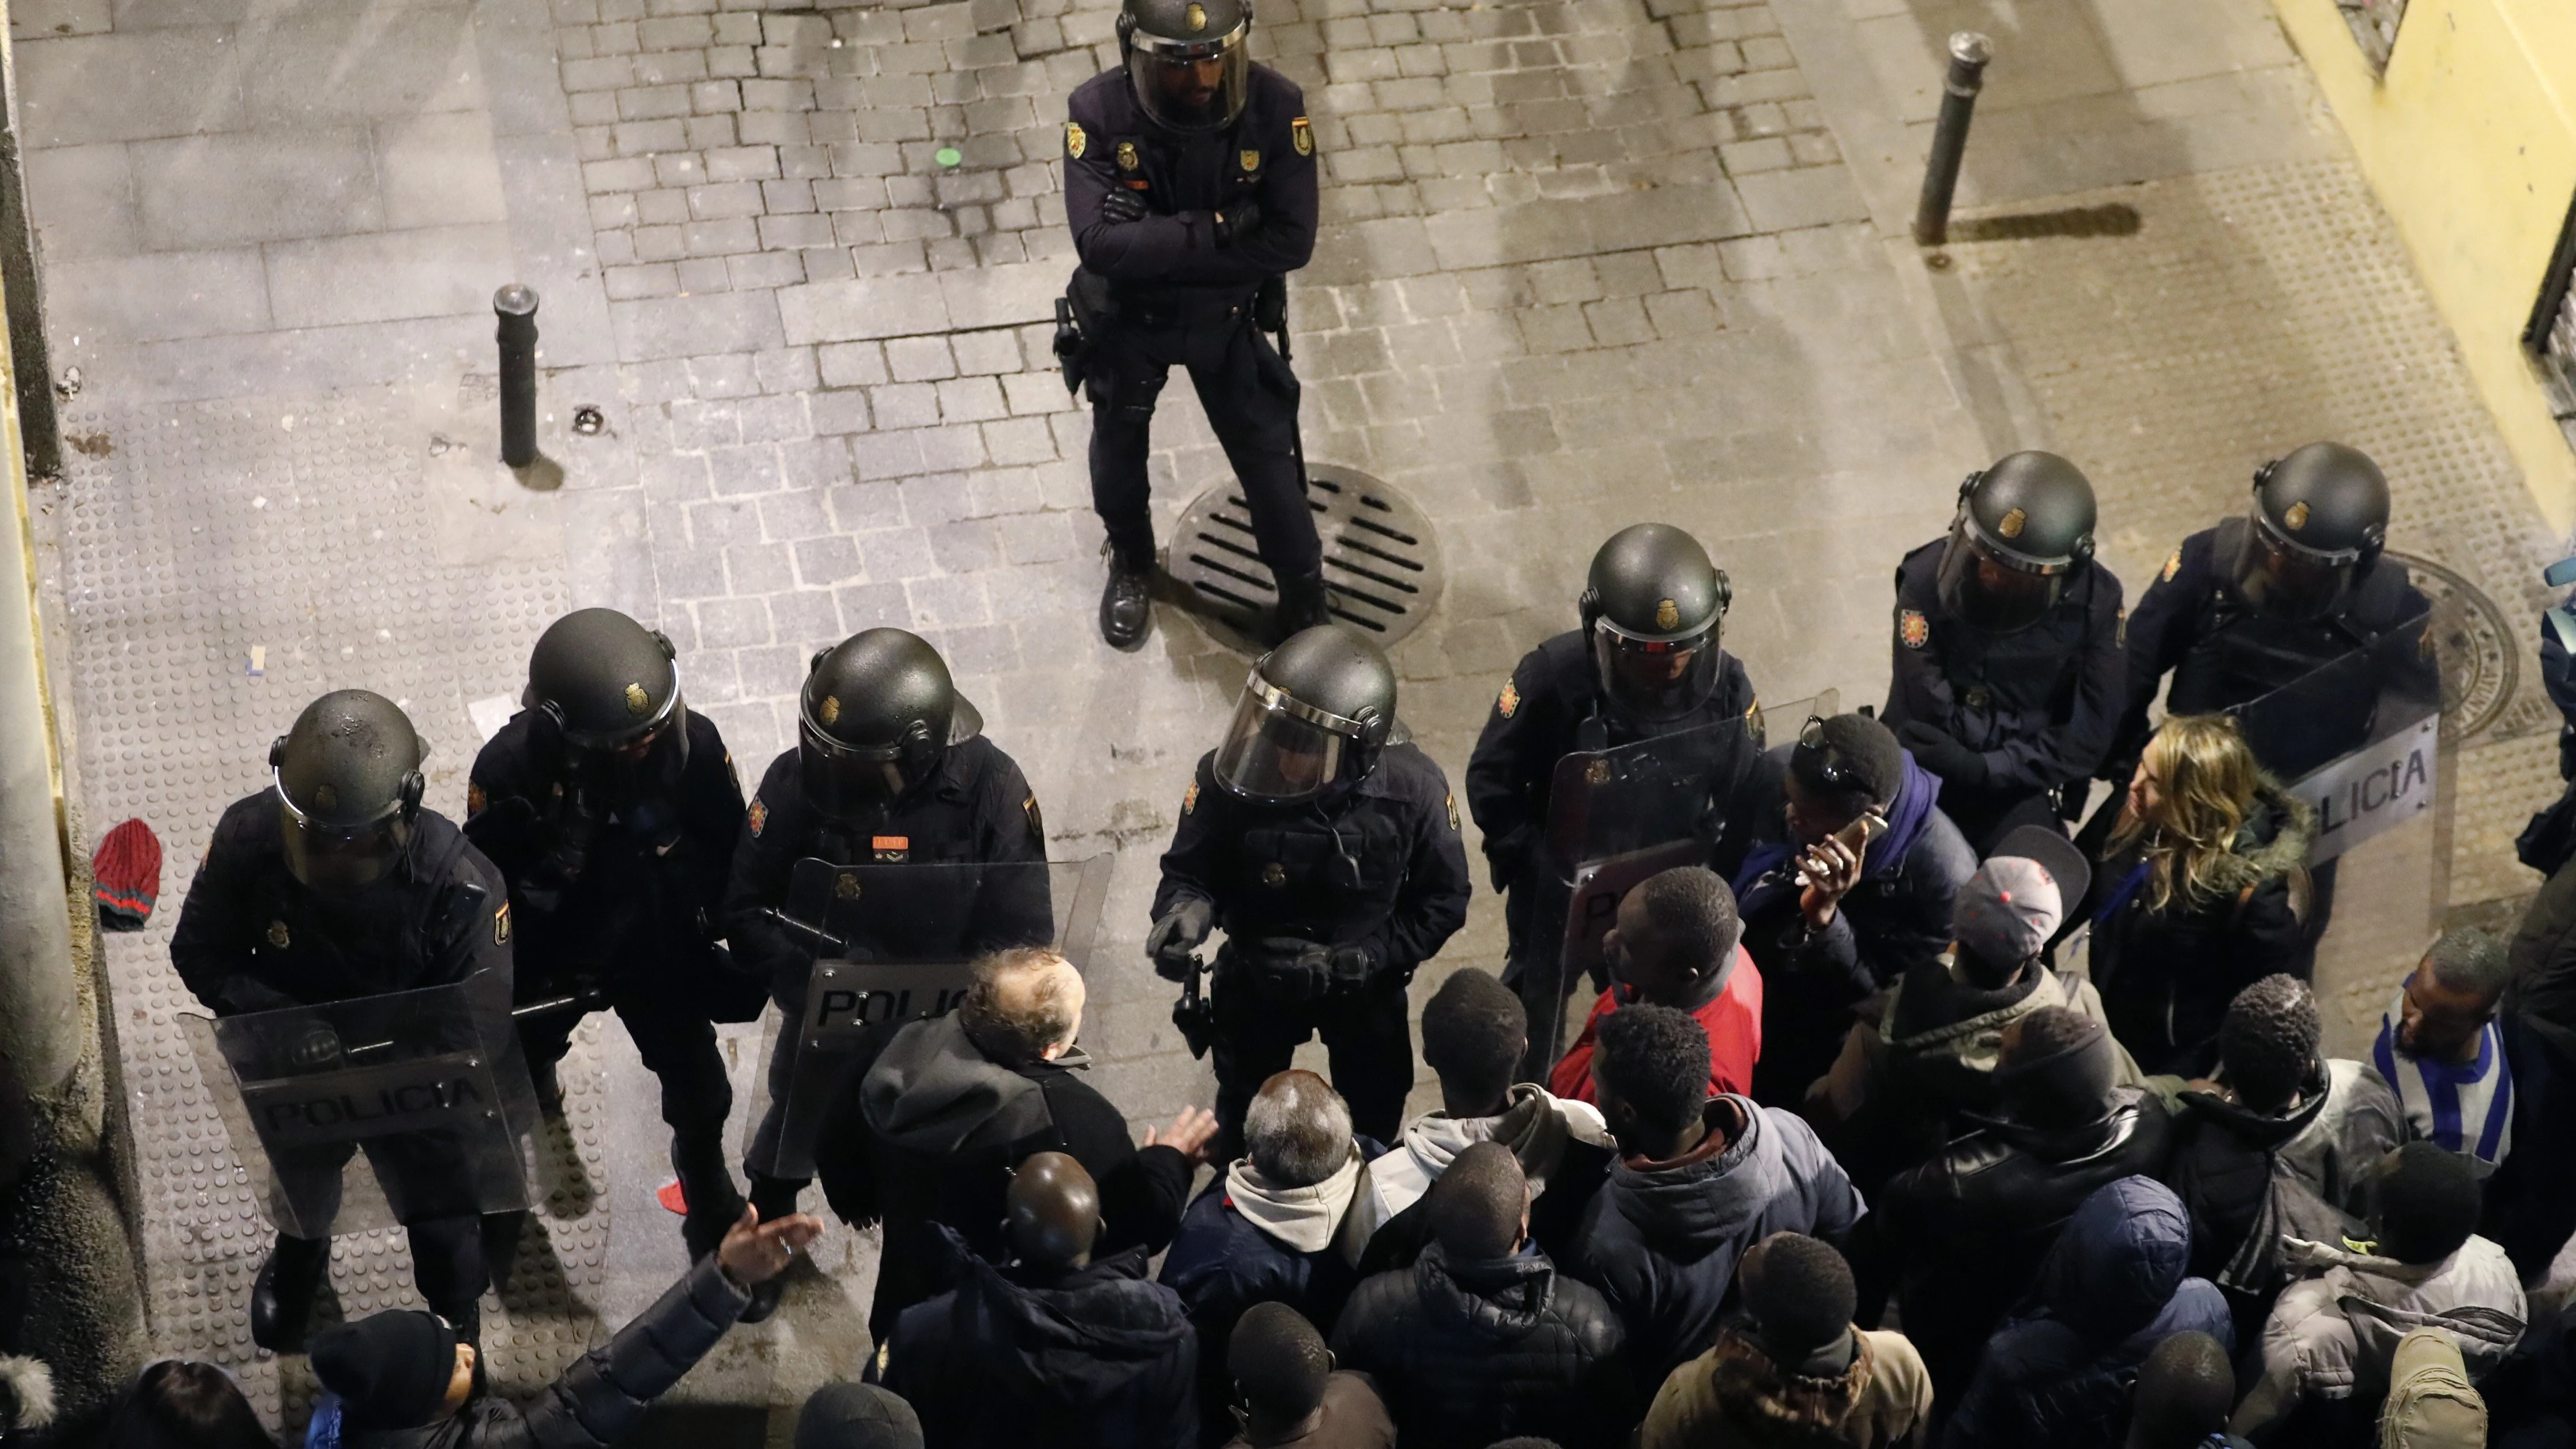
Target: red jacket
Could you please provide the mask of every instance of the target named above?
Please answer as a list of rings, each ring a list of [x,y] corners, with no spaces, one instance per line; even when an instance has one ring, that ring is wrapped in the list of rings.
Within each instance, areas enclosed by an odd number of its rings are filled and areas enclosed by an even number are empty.
[[[1708,1037],[1711,1049],[1711,1093],[1748,1094],[1761,1045],[1763,990],[1762,978],[1750,955],[1739,944],[1732,972],[1724,988],[1709,1002],[1692,1013]],[[1575,1043],[1553,1069],[1547,1089],[1556,1096],[1595,1103],[1591,1068],[1600,1017],[1615,1008],[1614,992],[1605,992],[1596,1002]]]

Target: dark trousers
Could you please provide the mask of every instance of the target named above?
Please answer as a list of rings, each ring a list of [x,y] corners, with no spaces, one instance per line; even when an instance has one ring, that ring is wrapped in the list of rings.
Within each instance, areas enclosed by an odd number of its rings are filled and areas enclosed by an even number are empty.
[[[1244,492],[1260,555],[1276,576],[1310,575],[1320,567],[1321,547],[1305,491],[1297,434],[1299,386],[1289,366],[1240,310],[1208,320],[1153,328],[1121,324],[1091,341],[1085,389],[1095,411],[1089,457],[1094,505],[1114,548],[1131,558],[1150,558],[1154,548],[1148,473],[1151,415],[1172,366],[1184,366]]]
[[[2066,822],[2061,817],[2054,792],[2046,790],[1960,788],[1945,782],[1939,804],[1982,859],[1991,854],[2002,837],[2022,825],[2037,825],[2063,836],[2067,834]]]
[[[1563,961],[1568,888],[1542,874],[1543,868],[1531,867],[1509,887],[1506,898],[1507,957],[1503,980],[1523,1002],[1528,1023],[1528,1045],[1516,1081],[1544,1084],[1571,1035],[1568,1022],[1580,1018],[1569,999],[1578,982],[1568,978]],[[1594,996],[1608,984],[1596,971],[1593,986]],[[1550,1021],[1556,1025],[1551,1040]]]
[[[1265,990],[1256,972],[1229,959],[1221,961],[1211,983],[1215,1037],[1212,1050],[1220,1140],[1233,1154],[1241,1151],[1242,1127],[1250,1100],[1269,1077],[1290,1067],[1295,1049],[1319,1032],[1328,1051],[1331,1082],[1349,1105],[1355,1131],[1384,1143],[1396,1140],[1414,1069],[1403,978],[1387,973],[1358,988],[1338,988],[1312,1003],[1285,1002]]]
[[[644,1064],[660,1080],[662,1117],[677,1137],[700,1133],[720,1134],[732,1107],[732,1091],[713,1027],[703,1014],[658,995],[613,993],[610,1003],[633,1041]],[[566,1054],[580,1014],[567,1010],[521,1021],[519,1028],[522,1045],[531,1065],[559,1062]]]
[[[274,1154],[270,1162],[295,1216],[297,1232],[278,1232],[275,1269],[282,1294],[311,1295],[327,1272],[331,1223],[337,1215],[343,1169],[361,1146],[397,1220],[406,1226],[414,1262],[415,1284],[433,1312],[462,1327],[478,1322],[477,1303],[488,1282],[484,1259],[478,1187],[487,1175],[516,1171],[516,1162],[475,1160],[475,1143],[462,1142],[452,1133],[412,1133]]]

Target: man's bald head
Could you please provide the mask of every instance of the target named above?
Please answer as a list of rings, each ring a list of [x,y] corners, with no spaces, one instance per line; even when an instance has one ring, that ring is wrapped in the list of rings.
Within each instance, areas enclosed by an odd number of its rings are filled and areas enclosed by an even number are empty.
[[[975,962],[972,982],[958,1011],[962,1028],[981,1051],[1001,1065],[1015,1067],[1060,1056],[1077,1038],[1087,990],[1077,970],[1062,955],[1043,947],[1021,947],[994,953]]]
[[[1033,1154],[1016,1169],[1006,1196],[1006,1231],[1017,1259],[1042,1267],[1073,1268],[1087,1264],[1101,1224],[1098,1189],[1088,1171],[1072,1156],[1057,1151]]]

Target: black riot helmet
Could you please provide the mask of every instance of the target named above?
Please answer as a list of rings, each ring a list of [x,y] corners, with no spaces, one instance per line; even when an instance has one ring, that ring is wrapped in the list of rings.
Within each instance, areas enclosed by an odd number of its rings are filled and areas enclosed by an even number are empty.
[[[279,808],[286,865],[299,882],[318,891],[353,891],[383,880],[407,849],[425,788],[420,768],[427,751],[406,714],[390,700],[365,690],[341,690],[324,695],[306,707],[288,733],[274,741],[269,756]]]
[[[2025,451],[2008,455],[1962,482],[1953,528],[1938,571],[1938,594],[1945,609],[1971,627],[1991,633],[2012,633],[2037,623],[2059,601],[2068,582],[2092,560],[2097,505],[2089,481],[2069,460],[2047,452]]]
[[[2340,611],[2358,579],[2374,564],[2384,545],[2390,512],[2390,490],[2384,474],[2368,456],[2343,444],[2317,441],[2262,467],[2255,475],[2250,513],[2221,560],[2234,590],[2251,608],[2269,617],[2295,621],[2318,620]]]
[[[876,627],[816,653],[800,696],[799,740],[802,780],[807,800],[827,816],[853,823],[865,823],[936,773],[948,747],[979,735],[983,722],[976,708],[955,690],[946,662],[925,639],[902,629]]]
[[[1157,124],[1177,132],[1213,132],[1232,126],[1246,108],[1249,90],[1248,34],[1252,18],[1248,0],[1125,0],[1115,27],[1131,87],[1140,108]]]
[[[1696,538],[1670,524],[1635,524],[1615,534],[1595,553],[1579,607],[1599,687],[1616,703],[1641,720],[1667,720],[1687,714],[1708,699],[1718,680],[1722,619],[1732,599],[1727,573],[1715,567]]]
[[[543,631],[532,652],[524,704],[542,717],[575,753],[639,761],[667,745],[685,762],[686,714],[672,644],[664,634],[610,608],[588,608],[565,615]]]
[[[1297,632],[1255,663],[1214,764],[1215,782],[1235,795],[1260,804],[1295,804],[1358,784],[1372,772],[1396,729],[1397,680],[1389,661],[1374,644],[1346,627],[1326,624]]]

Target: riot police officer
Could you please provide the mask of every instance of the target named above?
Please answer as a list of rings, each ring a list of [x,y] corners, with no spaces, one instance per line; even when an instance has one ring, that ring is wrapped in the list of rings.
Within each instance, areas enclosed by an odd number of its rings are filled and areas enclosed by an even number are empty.
[[[1982,856],[2015,826],[2038,823],[2063,833],[2059,791],[2086,788],[2110,745],[2124,697],[2121,582],[2093,557],[2096,505],[2090,483],[2072,463],[2051,453],[2029,451],[2010,454],[1962,482],[1952,529],[1908,555],[1897,568],[1891,688],[1882,715],[1919,764],[1942,780],[1940,805]]]
[[[1165,978],[1195,984],[1193,951],[1217,925],[1228,935],[1214,965],[1210,1010],[1220,1138],[1239,1150],[1245,1111],[1261,1082],[1289,1065],[1295,1048],[1319,1031],[1358,1132],[1392,1141],[1414,1076],[1405,989],[1414,972],[1463,925],[1470,893],[1455,802],[1438,767],[1399,733],[1395,672],[1375,645],[1338,625],[1303,630],[1263,657],[1252,670],[1223,744],[1200,759],[1163,867],[1147,949]]]
[[[509,905],[500,874],[448,819],[422,805],[424,745],[400,707],[366,690],[342,690],[315,699],[271,748],[272,784],[226,808],[191,885],[170,943],[173,966],[193,994],[220,1018],[456,984],[475,971],[511,969]],[[368,1159],[408,1231],[417,1287],[434,1311],[472,1336],[479,1326],[478,1298],[487,1284],[475,1184],[454,1144],[427,1133],[367,1140]],[[329,1260],[329,1237],[300,1237],[281,1230],[253,1285],[250,1327],[258,1345],[280,1352],[299,1348]],[[343,1146],[271,1161],[282,1179],[294,1173],[335,1182],[350,1150]]]
[[[1466,792],[1496,889],[1507,891],[1506,919],[1510,942],[1507,974],[1527,1005],[1534,1030],[1523,1079],[1542,1081],[1560,1043],[1545,1040],[1541,1021],[1562,1021],[1563,996],[1572,986],[1559,969],[1563,901],[1551,892],[1553,867],[1539,859],[1548,823],[1553,772],[1561,758],[1578,751],[1599,751],[1753,717],[1757,694],[1741,662],[1721,648],[1723,618],[1731,601],[1731,584],[1693,536],[1667,524],[1637,524],[1616,533],[1596,551],[1579,604],[1581,628],[1546,640],[1523,657],[1496,699],[1466,769]]]
[[[1044,893],[1045,832],[1038,802],[1017,764],[981,734],[981,714],[955,687],[945,661],[926,640],[900,629],[878,627],[816,654],[800,694],[798,745],[775,758],[755,792],[733,858],[725,908],[735,959],[766,978],[784,1020],[769,1062],[770,1109],[757,1131],[747,1165],[751,1201],[764,1221],[792,1211],[809,1178],[776,1175],[784,1106],[795,1083],[799,1030],[819,941],[786,922],[822,923],[826,906],[791,893],[797,861],[812,858],[834,865],[1033,863],[1019,890],[1038,899],[1003,902],[989,912],[990,945],[1043,941],[1053,924]],[[756,1291],[752,1313],[766,1318],[777,1299]]]
[[[2369,456],[2342,444],[2316,441],[2258,469],[2247,513],[2188,536],[2166,562],[2128,622],[2127,706],[2116,746],[2101,774],[2124,784],[2149,734],[2147,714],[2170,673],[2167,713],[2208,714],[2241,707],[2340,658],[2365,650],[2429,612],[2429,601],[2412,583],[2404,563],[2383,557],[2392,496],[2386,478]],[[2314,736],[2304,743],[2302,763],[2321,763],[2363,743],[2383,683],[2376,674],[2329,682],[2299,708]],[[2399,669],[2427,699],[2439,688],[2436,665],[2419,650],[2396,649],[2375,667]],[[2323,933],[2332,897],[2332,860],[2314,867],[2310,940]]]
[[[1102,636],[1118,649],[1138,647],[1150,626],[1149,588],[1155,557],[1147,473],[1150,420],[1171,367],[1184,366],[1244,492],[1261,556],[1277,583],[1277,625],[1282,635],[1327,619],[1319,539],[1307,504],[1297,424],[1299,384],[1284,355],[1260,334],[1286,336],[1284,275],[1307,264],[1318,231],[1317,164],[1300,88],[1246,54],[1252,12],[1247,0],[1127,0],[1116,25],[1123,63],[1080,86],[1070,98],[1065,136],[1065,203],[1080,262],[1066,299],[1071,325],[1059,329],[1069,385],[1082,386],[1095,412],[1089,459],[1095,507],[1107,532],[1108,579],[1100,610]]]
[[[711,1022],[752,1019],[765,997],[763,984],[733,970],[718,943],[725,878],[746,811],[732,763],[714,722],[686,707],[670,640],[614,610],[593,607],[566,615],[545,629],[532,651],[523,708],[479,753],[470,776],[467,830],[507,880],[517,925],[517,995],[524,1004],[602,990],[662,1088],[661,1114],[673,1133],[671,1158],[688,1206],[682,1234],[693,1258],[712,1252],[743,1210],[721,1143],[733,1095]],[[582,1011],[577,1006],[523,1018],[519,1031],[543,1101],[560,1110],[555,1065],[565,1054]]]

